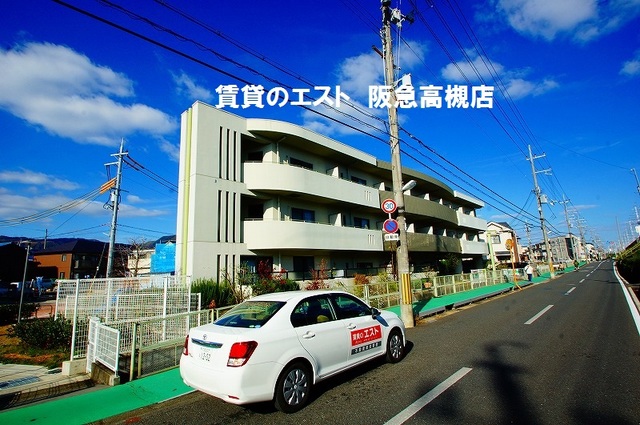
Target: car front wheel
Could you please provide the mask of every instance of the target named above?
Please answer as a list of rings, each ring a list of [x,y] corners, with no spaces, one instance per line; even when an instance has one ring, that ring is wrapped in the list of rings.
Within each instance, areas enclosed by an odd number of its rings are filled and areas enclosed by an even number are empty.
[[[274,401],[275,407],[282,412],[289,413],[297,412],[305,406],[309,399],[311,390],[312,382],[311,373],[309,367],[301,362],[296,362],[291,364],[284,369],[279,377],[276,385]]]
[[[405,348],[403,338],[401,332],[397,329],[391,330],[391,332],[387,340],[387,344],[386,357],[387,361],[391,363],[396,363],[402,360],[404,356]]]

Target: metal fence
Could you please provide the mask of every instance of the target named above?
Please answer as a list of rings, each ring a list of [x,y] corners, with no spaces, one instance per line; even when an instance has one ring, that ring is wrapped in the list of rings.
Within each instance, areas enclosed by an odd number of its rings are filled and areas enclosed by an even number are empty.
[[[169,276],[147,276],[132,278],[58,280],[55,318],[61,317],[71,320],[73,329],[71,347],[71,360],[87,357],[89,318],[94,317],[104,324],[126,321],[133,321],[149,317],[160,318],[180,313],[200,310],[200,294],[191,294],[189,277]],[[170,327],[165,327],[164,333],[174,332]]]
[[[475,270],[470,273],[458,274],[454,275],[436,276],[432,278],[431,287],[435,297],[467,291],[481,287],[493,285],[506,282],[513,279],[514,271],[510,269],[498,270],[492,270],[483,269],[479,270]],[[517,270],[515,275],[518,276]]]
[[[119,363],[120,332],[119,331],[101,323],[98,318],[92,317],[89,321],[88,334],[87,357],[87,364],[86,371],[90,373],[94,362],[97,361],[104,365],[117,374]]]
[[[59,280],[55,315],[73,320],[73,334],[70,360],[87,357],[88,371],[94,361],[98,361],[122,377],[127,376],[132,379],[178,366],[185,338],[190,328],[214,321],[232,306],[208,310],[201,310],[200,294],[190,294],[190,279],[183,277],[165,276],[134,278],[71,280]],[[477,270],[467,274],[444,276],[427,276],[423,274],[413,274],[411,284],[414,301],[455,293],[513,280],[513,270]],[[390,279],[383,279],[371,277],[371,283],[357,284],[351,280],[338,279],[327,282],[331,288],[344,290],[362,298],[371,306],[383,309],[402,303],[398,283]],[[518,269],[517,276],[523,276],[522,271]]]

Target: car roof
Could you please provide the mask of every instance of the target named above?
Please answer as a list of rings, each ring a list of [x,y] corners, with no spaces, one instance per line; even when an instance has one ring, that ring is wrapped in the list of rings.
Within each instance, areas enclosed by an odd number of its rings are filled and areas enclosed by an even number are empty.
[[[293,291],[277,292],[259,295],[251,298],[246,301],[279,301],[286,302],[293,301],[305,298],[313,295],[332,294],[347,294],[343,291],[333,290],[324,290],[303,290]]]

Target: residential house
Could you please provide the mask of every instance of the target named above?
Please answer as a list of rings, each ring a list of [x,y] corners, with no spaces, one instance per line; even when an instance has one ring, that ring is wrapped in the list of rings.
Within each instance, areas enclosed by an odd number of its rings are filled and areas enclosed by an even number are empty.
[[[39,263],[38,269],[47,270],[47,274],[43,275],[60,279],[69,279],[84,278],[105,277],[106,273],[108,249],[108,243],[95,240],[77,239],[33,252],[34,260]],[[123,245],[118,244],[114,252],[114,264],[112,277],[125,276],[126,256],[123,252]]]
[[[489,261],[491,265],[495,264],[497,266],[503,264],[511,265],[512,263],[520,263],[522,260],[521,256],[522,248],[519,244],[518,238],[514,229],[507,222],[500,222],[488,221],[487,226],[486,235],[489,248]]]

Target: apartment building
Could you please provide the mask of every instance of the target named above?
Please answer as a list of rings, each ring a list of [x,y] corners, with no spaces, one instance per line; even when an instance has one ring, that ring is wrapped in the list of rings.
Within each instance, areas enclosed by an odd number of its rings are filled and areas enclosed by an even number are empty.
[[[291,123],[264,119],[246,119],[197,101],[181,117],[181,135],[176,247],[176,274],[190,275],[194,278],[219,278],[225,273],[233,277],[242,263],[253,267],[260,261],[270,262],[275,270],[286,270],[290,278],[300,278],[323,262],[334,276],[347,276],[356,269],[361,272],[378,268],[393,269],[396,241],[385,241],[382,224],[390,216],[381,210],[382,200],[393,198],[391,164],[344,144]],[[439,261],[452,255],[459,259],[460,269],[482,268],[488,245],[478,235],[486,229],[486,221],[475,215],[484,203],[451,188],[430,176],[404,167],[403,181],[415,180],[417,184],[405,194],[405,200],[410,264],[414,271],[437,266]]]

